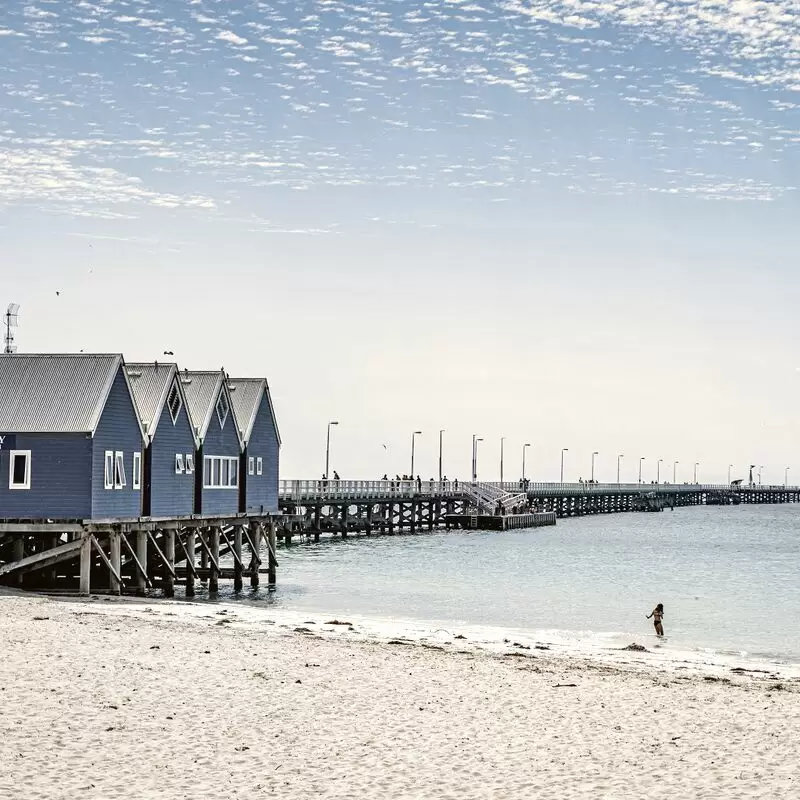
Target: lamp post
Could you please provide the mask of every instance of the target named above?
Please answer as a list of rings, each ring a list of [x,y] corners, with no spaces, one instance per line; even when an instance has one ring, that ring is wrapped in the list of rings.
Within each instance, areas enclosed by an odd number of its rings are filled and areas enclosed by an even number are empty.
[[[329,468],[330,456],[330,438],[331,426],[336,426],[340,423],[337,421],[330,421],[327,426],[326,449],[325,476],[328,480],[330,472]]]
[[[564,452],[568,452],[568,448],[562,448],[561,453],[561,458],[560,479],[560,483],[564,483]]]
[[[732,484],[731,483],[731,470],[734,466],[733,464],[729,464],[728,467],[728,485]]]
[[[762,479],[761,474],[764,465],[760,465],[759,467],[758,474],[758,485],[761,486],[762,484]]]
[[[638,481],[641,485],[642,481],[642,464],[645,459],[646,461],[646,457],[640,457],[639,462],[639,466]]]
[[[658,459],[657,462],[657,479],[656,484],[658,485],[660,482],[660,465],[663,461],[663,459]]]
[[[439,432],[439,482],[441,485],[443,476],[442,468],[443,438],[443,434],[446,430],[442,428]]]
[[[599,454],[598,451],[593,451],[591,459],[591,483],[594,483],[595,465],[595,456]]]
[[[697,483],[697,469],[700,464],[700,462],[695,462],[694,465],[694,470],[693,481],[696,485]]]
[[[676,482],[676,468],[678,463],[681,463],[677,460],[673,462],[673,484],[677,483]]]
[[[483,441],[483,438],[479,437],[475,434],[473,434],[473,448],[472,471],[472,482],[475,483],[477,482],[477,451],[479,442]]]
[[[787,466],[785,469],[784,489],[785,488],[787,488],[788,482],[788,472],[791,468]]]
[[[503,485],[504,477],[504,441],[505,437],[500,437],[500,478],[501,490]]]
[[[531,447],[530,443],[524,443],[522,449],[522,473],[523,489],[525,488],[526,470],[526,448]]]
[[[411,454],[411,474],[410,476],[413,481],[414,478],[414,472],[415,450],[415,437],[422,434],[422,431],[412,431]]]
[[[620,482],[620,462],[621,460],[624,456],[624,454],[619,454],[617,457],[617,483],[619,486]]]

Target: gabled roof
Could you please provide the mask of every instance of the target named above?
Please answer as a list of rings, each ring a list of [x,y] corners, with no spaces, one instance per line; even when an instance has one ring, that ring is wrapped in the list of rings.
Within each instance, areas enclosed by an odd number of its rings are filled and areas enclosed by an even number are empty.
[[[182,382],[176,379],[178,372],[177,364],[172,363],[150,362],[138,362],[126,364],[126,371],[139,412],[142,424],[146,434],[152,440],[154,436],[173,383],[175,380],[184,408],[188,408]]]
[[[89,433],[94,435],[116,376],[124,362],[120,354],[1,354],[0,359],[0,430],[11,433]],[[141,431],[141,425],[132,393],[131,398]],[[127,383],[127,374],[123,368],[122,373]]]
[[[225,391],[231,400],[224,371],[193,371],[183,370],[179,374],[186,401],[189,416],[198,439],[204,440],[216,408],[216,404],[220,391]],[[232,401],[229,415],[241,447],[242,441]]]
[[[232,399],[243,442],[247,444],[252,434],[262,396],[266,394],[272,420],[279,446],[281,441],[267,380],[263,378],[233,378],[228,381]]]

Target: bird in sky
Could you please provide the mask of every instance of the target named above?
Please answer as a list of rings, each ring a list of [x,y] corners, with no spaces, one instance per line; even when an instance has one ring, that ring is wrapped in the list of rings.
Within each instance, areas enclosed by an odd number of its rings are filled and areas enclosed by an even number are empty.
[[[173,351],[164,351],[163,354],[166,355],[170,355],[170,356],[174,355]]]
[[[56,291],[56,295],[59,296],[60,296],[60,291]]]

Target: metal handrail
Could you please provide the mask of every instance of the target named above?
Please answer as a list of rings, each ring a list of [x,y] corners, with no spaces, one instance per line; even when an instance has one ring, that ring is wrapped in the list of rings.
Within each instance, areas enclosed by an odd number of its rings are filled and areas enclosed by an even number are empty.
[[[379,480],[371,481],[355,480],[320,479],[316,480],[279,480],[279,496],[284,499],[305,500],[384,499],[388,497],[409,498],[417,496],[462,497],[466,495],[478,495],[486,502],[502,500],[512,494],[516,496],[521,494],[545,496],[549,494],[603,494],[625,492],[644,494],[652,492],[687,493],[711,491],[800,491],[800,487],[776,485],[749,485],[733,486],[728,484],[612,483],[575,483],[529,482],[523,487],[517,482],[478,482],[474,484],[469,482],[425,480]]]

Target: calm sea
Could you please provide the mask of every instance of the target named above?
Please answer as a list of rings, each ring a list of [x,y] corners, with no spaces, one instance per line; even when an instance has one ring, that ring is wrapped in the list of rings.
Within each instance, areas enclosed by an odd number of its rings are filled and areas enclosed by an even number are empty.
[[[800,663],[800,628],[796,616],[800,607],[800,505],[685,508],[656,514],[629,513],[559,520],[557,527],[499,533],[480,531],[339,539],[279,548],[279,586],[275,593],[242,598],[300,611],[401,621],[451,630],[462,627],[523,633],[538,641],[579,648],[623,646],[632,642],[654,646],[653,626],[645,617],[659,601],[665,605],[666,648],[681,652],[746,658],[796,665]]]

